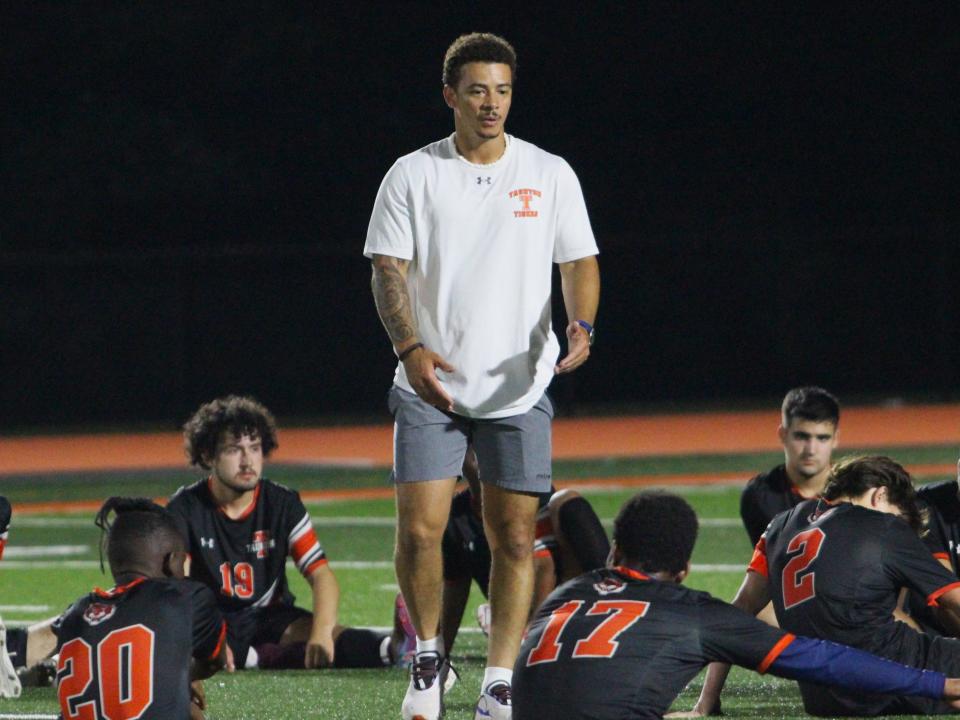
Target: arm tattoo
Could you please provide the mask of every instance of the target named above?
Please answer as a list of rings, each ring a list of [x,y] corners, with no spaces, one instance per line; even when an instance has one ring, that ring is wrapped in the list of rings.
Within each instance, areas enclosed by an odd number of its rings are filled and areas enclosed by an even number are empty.
[[[396,263],[381,263],[373,262],[372,289],[378,314],[394,345],[399,345],[416,336],[416,330],[406,280]]]

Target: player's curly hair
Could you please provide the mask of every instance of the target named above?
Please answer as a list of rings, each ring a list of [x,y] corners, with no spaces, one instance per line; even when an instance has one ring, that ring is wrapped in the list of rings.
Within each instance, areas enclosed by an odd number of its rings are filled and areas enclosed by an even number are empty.
[[[442,82],[446,85],[456,88],[459,81],[463,65],[473,62],[498,63],[508,64],[514,82],[517,74],[517,59],[515,50],[508,41],[497,35],[489,33],[471,33],[459,36],[449,47],[444,58]]]
[[[192,465],[209,469],[206,459],[214,457],[218,443],[224,432],[228,432],[236,437],[243,435],[260,438],[263,454],[265,458],[278,446],[276,421],[268,409],[251,397],[237,396],[231,395],[224,398],[218,398],[201,406],[183,426],[185,452]]]
[[[661,571],[677,573],[685,569],[691,556],[698,532],[698,520],[692,507],[681,497],[662,491],[643,491],[625,502],[614,521],[613,539],[628,562],[637,565],[649,573]]]
[[[823,388],[812,386],[792,388],[785,396],[781,407],[782,425],[786,428],[795,418],[814,422],[832,422],[835,426],[839,424],[840,410],[839,402],[835,396]]]
[[[116,574],[125,570],[140,568],[150,564],[150,559],[158,553],[162,555],[172,550],[185,549],[185,541],[173,519],[165,508],[146,498],[134,498],[113,496],[105,501],[95,517],[95,525],[101,529],[101,570],[103,570],[103,554],[105,550],[112,571]],[[115,518],[110,521],[111,513]]]
[[[856,498],[874,488],[886,487],[888,501],[900,509],[902,518],[917,532],[921,532],[924,524],[924,514],[918,505],[917,496],[912,477],[900,464],[886,456],[856,456],[844,458],[834,464],[822,495],[827,501],[835,501],[844,498]]]

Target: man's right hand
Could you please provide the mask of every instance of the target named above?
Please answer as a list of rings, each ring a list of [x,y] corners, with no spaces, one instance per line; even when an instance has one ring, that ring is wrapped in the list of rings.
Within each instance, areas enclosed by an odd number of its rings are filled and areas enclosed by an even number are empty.
[[[418,396],[425,402],[443,411],[453,412],[453,400],[440,383],[436,374],[437,367],[445,372],[454,372],[455,368],[438,354],[425,347],[421,347],[409,354],[403,361],[404,367],[408,380]]]

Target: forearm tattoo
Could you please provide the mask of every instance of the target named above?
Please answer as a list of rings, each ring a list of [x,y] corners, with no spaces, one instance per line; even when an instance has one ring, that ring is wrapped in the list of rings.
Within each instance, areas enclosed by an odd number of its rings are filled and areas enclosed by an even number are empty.
[[[398,267],[394,264],[373,263],[372,289],[378,314],[394,345],[399,345],[416,336],[416,327],[414,322],[406,280]]]

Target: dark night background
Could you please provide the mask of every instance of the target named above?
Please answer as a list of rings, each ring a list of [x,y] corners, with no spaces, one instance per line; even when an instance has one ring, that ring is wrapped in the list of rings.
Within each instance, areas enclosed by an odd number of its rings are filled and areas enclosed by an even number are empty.
[[[565,157],[579,174],[601,250],[603,289],[596,350],[587,367],[552,386],[563,413],[769,400],[800,382],[824,384],[844,399],[902,397],[942,400],[960,398],[960,218],[958,214],[958,30],[955,3],[645,3],[537,4],[330,3],[310,4],[9,2],[2,6],[3,93],[0,252],[0,427],[10,430],[143,423],[175,427],[202,401],[226,392],[253,393],[284,418],[386,419],[385,397],[394,361],[369,293],[369,263],[360,255],[378,182],[396,158],[453,131],[439,91],[445,47],[461,32],[485,30],[504,34],[518,49],[520,69],[508,131]]]

